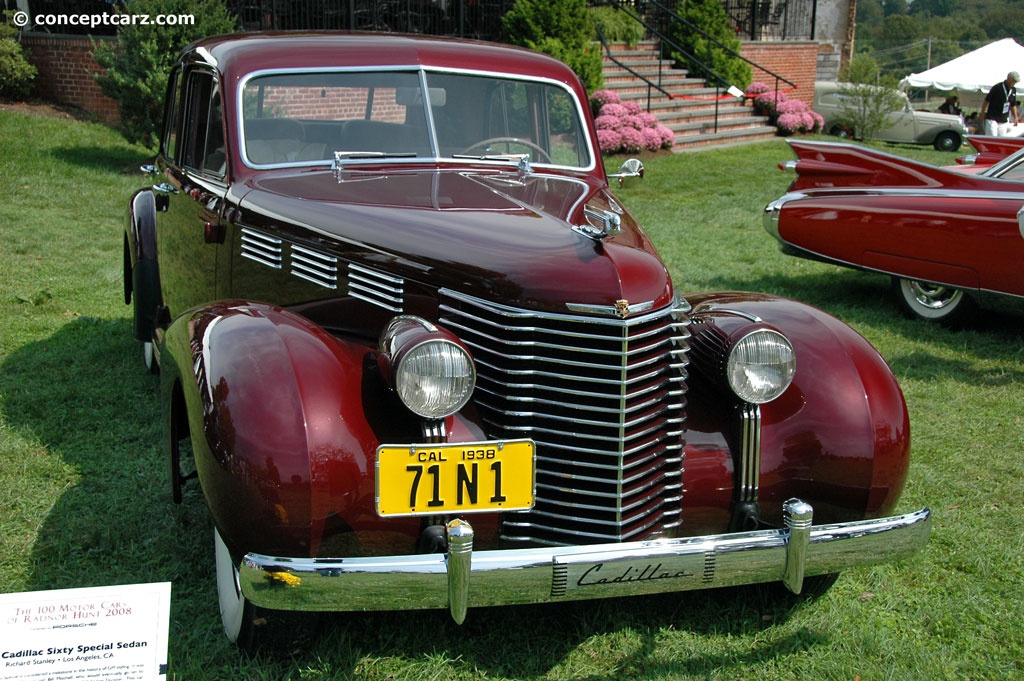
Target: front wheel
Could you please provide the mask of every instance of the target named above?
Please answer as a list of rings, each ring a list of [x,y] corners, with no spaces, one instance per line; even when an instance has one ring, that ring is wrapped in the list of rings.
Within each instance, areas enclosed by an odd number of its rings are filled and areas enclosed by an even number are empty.
[[[938,135],[934,141],[933,145],[936,150],[941,151],[955,151],[959,149],[962,143],[960,135],[952,132],[945,132]]]
[[[214,529],[216,573],[219,606],[223,627],[229,641],[236,644],[244,650],[250,650],[253,646],[256,615],[255,606],[245,598],[241,591],[238,570],[218,530]]]
[[[960,289],[903,278],[893,278],[893,288],[903,308],[910,316],[949,325],[959,325],[968,321],[975,315],[976,307],[973,300]]]
[[[216,576],[219,606],[224,631],[228,639],[246,653],[253,654],[259,650],[270,654],[289,653],[308,648],[315,635],[320,620],[315,613],[286,612],[257,607],[245,597],[241,590],[238,568],[216,527],[214,531]]]

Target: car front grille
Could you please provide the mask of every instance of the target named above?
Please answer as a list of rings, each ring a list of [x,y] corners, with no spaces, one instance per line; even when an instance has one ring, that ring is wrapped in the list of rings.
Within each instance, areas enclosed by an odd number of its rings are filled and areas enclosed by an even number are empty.
[[[446,290],[441,295],[440,321],[469,347],[477,363],[478,379],[474,400],[492,438],[532,438],[537,444],[536,506],[532,511],[506,514],[502,526],[503,539],[554,545],[627,541],[660,536],[680,524],[689,322],[685,303],[625,319],[539,312],[499,305]]]

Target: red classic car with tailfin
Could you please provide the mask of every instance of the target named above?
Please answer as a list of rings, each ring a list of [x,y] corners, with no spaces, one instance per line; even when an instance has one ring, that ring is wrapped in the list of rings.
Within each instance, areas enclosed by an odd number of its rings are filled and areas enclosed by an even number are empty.
[[[1000,161],[1024,147],[1024,137],[1005,137],[970,135],[967,139],[970,145],[975,148],[976,153],[958,157],[955,161],[962,166],[959,171],[974,174]]]
[[[907,557],[923,546],[931,529],[928,509],[892,516],[909,468],[910,426],[902,393],[885,361],[858,333],[816,308],[756,293],[680,293],[645,233],[609,188],[585,91],[570,69],[550,57],[510,47],[408,36],[246,34],[206,39],[187,48],[169,79],[165,129],[152,184],[132,197],[125,238],[125,294],[148,365],[159,373],[174,500],[197,477],[214,522],[219,605],[228,637],[248,647],[289,613],[446,608],[459,623],[476,606],[555,602],[755,583],[783,583],[793,592],[821,590],[842,570]],[[643,166],[629,160],[615,179],[639,178]]]
[[[975,173],[965,172],[964,167],[938,167],[856,145],[791,139],[789,143],[799,159],[779,164],[797,175],[787,194],[769,203],[763,214],[764,228],[779,241],[783,253],[892,276],[892,288],[903,309],[912,316],[956,326],[971,321],[982,307],[1021,310],[1024,299],[1024,221],[1024,151],[1019,151]]]

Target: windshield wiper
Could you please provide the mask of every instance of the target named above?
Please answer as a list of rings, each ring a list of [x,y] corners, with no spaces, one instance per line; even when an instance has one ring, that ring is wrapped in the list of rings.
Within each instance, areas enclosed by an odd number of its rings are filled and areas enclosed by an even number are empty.
[[[452,158],[494,161],[501,161],[511,163],[519,163],[524,160],[528,160],[529,154],[488,154],[484,155],[464,154],[453,154]]]

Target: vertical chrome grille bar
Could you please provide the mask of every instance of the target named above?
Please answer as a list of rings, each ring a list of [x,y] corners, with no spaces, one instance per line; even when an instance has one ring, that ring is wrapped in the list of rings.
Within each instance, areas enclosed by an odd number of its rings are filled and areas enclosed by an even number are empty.
[[[760,406],[755,404],[744,404],[740,407],[741,413],[741,445],[740,460],[741,466],[739,474],[740,500],[746,502],[754,502],[758,501],[761,457],[761,415]]]
[[[659,536],[680,524],[689,320],[685,305],[661,309],[626,319],[542,312],[500,305],[445,289],[441,294],[440,321],[470,348],[478,368],[478,387],[474,399],[491,437],[531,437],[538,444],[537,505],[533,511],[506,515],[502,534],[508,540],[552,544],[613,541]]]

